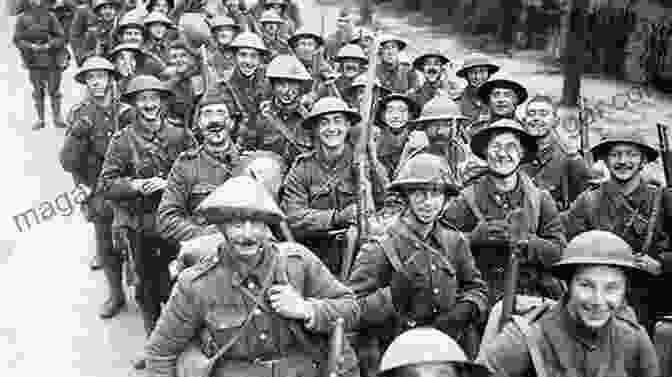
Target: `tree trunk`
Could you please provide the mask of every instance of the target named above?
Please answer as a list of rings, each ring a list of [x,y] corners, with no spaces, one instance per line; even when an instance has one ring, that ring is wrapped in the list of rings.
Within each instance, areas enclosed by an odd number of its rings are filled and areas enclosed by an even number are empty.
[[[563,62],[564,80],[562,98],[562,104],[571,107],[578,107],[579,103],[581,86],[581,75],[584,69],[585,42],[587,27],[587,12],[589,0],[573,0],[570,10],[570,24],[567,33]]]
[[[517,16],[522,6],[521,0],[502,0],[501,3],[502,7],[501,11],[502,17],[499,40],[511,48],[515,39],[515,26],[517,23]]]

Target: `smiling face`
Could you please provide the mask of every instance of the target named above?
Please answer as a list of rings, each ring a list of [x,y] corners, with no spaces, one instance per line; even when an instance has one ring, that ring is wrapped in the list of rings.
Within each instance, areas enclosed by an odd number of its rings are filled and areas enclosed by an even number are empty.
[[[517,135],[512,132],[505,131],[496,134],[490,138],[486,148],[487,163],[490,170],[498,176],[507,177],[515,173],[519,166],[524,152],[520,140]]]
[[[622,183],[628,182],[636,176],[642,169],[646,162],[644,155],[639,147],[628,143],[622,143],[620,144],[614,144],[609,150],[606,156],[605,161],[607,167],[613,179]]]
[[[440,80],[443,71],[443,67],[442,60],[438,57],[431,56],[424,59],[422,67],[422,71],[426,80],[429,82],[436,82]]]
[[[438,187],[425,187],[409,190],[407,193],[409,209],[417,221],[423,224],[431,224],[438,218],[445,203],[445,193]]]
[[[477,66],[471,68],[467,70],[466,75],[467,80],[470,85],[477,88],[487,81],[488,81],[491,75],[490,70],[485,66]]]
[[[158,119],[160,115],[161,105],[161,92],[154,90],[145,90],[140,92],[135,95],[135,104],[140,116],[147,121],[153,121]]]
[[[123,50],[118,53],[115,57],[115,66],[121,75],[128,78],[134,76],[136,71],[137,65],[136,52],[131,50]]]
[[[343,76],[349,79],[353,79],[362,73],[362,65],[360,60],[356,59],[352,59],[344,58],[341,62],[341,69]]]
[[[518,98],[514,90],[507,88],[494,88],[491,92],[489,98],[489,106],[492,112],[496,115],[502,117],[506,117],[512,115],[515,111],[516,107],[518,103]]]
[[[596,330],[605,326],[608,322],[623,305],[625,300],[627,281],[626,275],[621,268],[597,265],[579,267],[574,274],[569,284],[569,298],[567,304],[567,308],[571,316],[589,329]]]
[[[153,7],[152,11],[154,11],[162,13],[167,15],[170,11],[170,6],[167,0],[156,0]]]
[[[251,48],[239,48],[236,53],[236,61],[241,73],[246,77],[250,77],[254,74],[261,63],[261,55],[259,51],[255,49]]]
[[[227,46],[231,44],[234,39],[236,35],[236,31],[233,27],[227,26],[222,26],[213,31],[213,36],[219,46]]]
[[[196,61],[194,56],[190,54],[187,50],[181,47],[171,48],[169,51],[169,60],[173,66],[175,66],[178,73],[186,73],[194,66]]]
[[[263,222],[259,220],[243,219],[236,219],[217,226],[226,237],[233,252],[239,255],[253,255],[257,253],[265,240],[269,240],[270,231],[267,225]]]
[[[234,121],[231,117],[228,108],[225,104],[210,104],[201,108],[198,123],[205,142],[209,145],[217,147],[224,147],[230,142],[230,132],[234,125]]]
[[[111,22],[117,14],[118,10],[118,8],[112,4],[105,4],[98,8],[98,13],[101,18],[106,22]]]
[[[380,47],[380,54],[382,62],[389,65],[394,65],[398,64],[399,60],[399,56],[400,48],[399,44],[395,41],[390,41],[383,43]]]
[[[86,85],[89,95],[95,98],[100,98],[105,97],[110,80],[110,75],[108,71],[104,70],[93,70],[86,73],[85,78]]]
[[[127,43],[142,44],[144,41],[143,29],[133,26],[125,27],[123,30],[120,38],[122,43]]]
[[[406,125],[409,118],[409,108],[406,102],[402,100],[390,100],[386,105],[383,114],[383,120],[390,128],[397,129],[401,129]]]
[[[316,130],[319,141],[324,148],[331,149],[337,149],[341,147],[345,144],[346,138],[351,124],[349,118],[343,113],[337,112],[320,116],[317,121]]]
[[[312,59],[313,56],[317,50],[318,46],[318,42],[314,38],[310,36],[298,38],[295,44],[294,49],[297,56],[300,60],[305,61]]]
[[[162,23],[158,22],[155,22],[148,25],[148,30],[150,35],[156,40],[162,40],[166,35],[168,29],[166,25]]]
[[[273,79],[272,84],[274,97],[284,105],[289,105],[297,103],[299,96],[301,92],[301,82],[296,80],[280,79]]]
[[[546,136],[557,123],[557,116],[554,107],[551,103],[544,101],[535,101],[533,102],[529,102],[526,108],[525,120],[528,132],[533,136],[538,137]]]

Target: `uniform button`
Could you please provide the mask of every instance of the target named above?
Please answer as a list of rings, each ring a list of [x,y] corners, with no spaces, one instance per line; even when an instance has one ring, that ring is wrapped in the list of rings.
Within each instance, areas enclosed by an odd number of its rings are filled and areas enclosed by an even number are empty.
[[[262,341],[267,339],[267,334],[263,332],[259,335],[259,339],[262,340]]]
[[[436,271],[437,268],[436,265],[432,264],[430,268],[432,272],[433,271]]]
[[[259,308],[255,308],[252,313],[253,315],[257,316],[261,314],[261,310]]]
[[[438,295],[440,291],[439,290],[438,288],[434,288],[433,291],[434,294],[437,295]]]
[[[256,286],[253,282],[249,282],[248,285],[248,289],[255,289],[256,287]]]
[[[503,273],[504,272],[504,268],[502,267],[497,267],[496,269],[495,267],[495,272],[499,273]]]
[[[415,248],[419,248],[421,247],[420,243],[416,242],[413,244]]]

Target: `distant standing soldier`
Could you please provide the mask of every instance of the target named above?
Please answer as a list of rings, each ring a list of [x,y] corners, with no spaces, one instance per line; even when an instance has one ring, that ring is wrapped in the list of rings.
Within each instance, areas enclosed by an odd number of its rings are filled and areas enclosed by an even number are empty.
[[[440,95],[445,95],[454,98],[458,86],[454,83],[446,80],[446,65],[450,63],[450,59],[438,51],[433,51],[421,55],[414,59],[412,65],[415,70],[422,73],[424,80],[422,86],[414,89],[410,94],[411,98],[422,108],[427,102]]]
[[[166,186],[166,179],[174,162],[180,153],[195,145],[188,131],[170,124],[163,113],[163,107],[171,93],[164,83],[152,76],[141,75],[134,78],[129,84],[123,99],[133,105],[137,114],[136,120],[114,136],[107,150],[99,180],[99,191],[107,199],[115,202],[116,211],[114,225],[124,232],[132,250],[139,282],[138,292],[140,305],[147,336],[151,333],[160,314],[162,304],[168,297],[170,290],[168,264],[177,254],[176,245],[161,238],[155,223],[156,211],[163,191]]]
[[[281,193],[281,204],[288,215],[288,222],[295,232],[297,239],[316,252],[332,272],[337,273],[341,267],[341,255],[346,243],[331,235],[330,231],[346,229],[357,221],[357,184],[355,170],[353,166],[354,155],[352,146],[347,140],[350,130],[361,120],[361,116],[340,99],[333,97],[324,97],[316,102],[309,116],[301,123],[312,135],[315,141],[314,150],[299,157],[286,176]],[[370,147],[371,181],[374,200],[383,198],[385,188],[388,181],[385,169],[377,158]]]
[[[335,65],[338,69],[340,74],[332,83],[323,83],[318,90],[317,97],[332,96],[338,96],[343,97],[347,102],[347,94],[355,78],[364,73],[364,68],[367,64],[368,60],[361,48],[357,45],[353,44],[349,44],[344,46],[339,50],[337,55],[333,58]]]
[[[169,55],[168,68],[160,75],[165,79],[166,83],[174,95],[172,100],[168,105],[168,111],[170,118],[183,123],[182,126],[187,129],[191,129],[195,126],[192,122],[193,112],[199,97],[203,94],[205,90],[203,76],[201,70],[201,57],[185,38],[181,37],[169,43],[168,50]]]
[[[312,77],[320,83],[330,78],[333,74],[332,69],[324,58],[322,48],[324,45],[324,39],[318,32],[312,31],[308,28],[300,28],[287,40],[293,52],[305,67]],[[317,66],[317,72],[314,71]],[[317,61],[317,65],[313,64]]]
[[[387,88],[393,92],[405,94],[415,88],[417,79],[410,68],[401,64],[399,58],[400,52],[407,47],[407,42],[401,38],[393,35],[385,35],[377,40],[379,48],[380,60],[376,70],[376,76],[380,81],[382,86]]]
[[[70,35],[72,48],[74,53],[77,64],[81,66],[86,58],[92,55],[107,56],[109,52],[114,46],[115,23],[117,22],[121,9],[121,5],[120,0],[92,0],[92,7],[79,6],[72,23]]]
[[[467,85],[463,91],[459,101],[462,114],[470,119],[470,123],[477,122],[484,112],[487,114],[486,107],[486,103],[481,100],[478,94],[479,87],[489,80],[492,75],[499,71],[500,67],[487,57],[479,53],[474,53],[465,58],[461,67],[455,74],[467,81]]]
[[[142,49],[156,58],[160,59],[163,65],[167,65],[169,58],[168,44],[173,38],[172,37],[177,33],[177,29],[173,21],[164,14],[159,12],[150,12],[144,20],[145,33],[146,35],[145,42]]]
[[[282,37],[288,38],[295,33],[297,29],[302,27],[303,23],[297,5],[293,2],[297,0],[259,0],[256,7],[257,8],[255,12],[258,18],[265,10],[271,10],[286,20],[281,32]]]
[[[215,224],[226,240],[219,248],[217,256],[209,258],[181,273],[160,319],[145,348],[148,358],[148,377],[175,377],[178,357],[186,351],[197,361],[207,365],[216,354],[210,374],[203,370],[193,372],[203,375],[242,377],[280,376],[285,377],[324,377],[334,371],[335,377],[358,377],[357,360],[351,347],[346,346],[335,371],[326,370],[328,354],[326,336],[336,318],[343,318],[346,330],[352,328],[359,315],[359,309],[351,290],[338,281],[312,252],[298,243],[275,242],[270,227],[279,224],[285,217],[266,188],[250,176],[238,176],[227,181],[201,203],[197,210],[209,222]],[[200,339],[196,347],[188,345],[194,339]]]
[[[96,244],[96,253],[105,274],[109,296],[104,302],[99,312],[100,318],[112,318],[125,306],[125,298],[122,286],[122,262],[119,255],[113,250],[112,233],[113,211],[109,202],[104,199],[96,182],[101,170],[108,145],[114,133],[131,121],[129,105],[116,105],[113,90],[114,80],[118,79],[118,73],[110,62],[101,57],[92,56],[87,60],[74,77],[77,82],[86,86],[87,94],[86,98],[71,109],[68,118],[69,127],[60,155],[60,161],[64,170],[71,173],[76,186],[83,185],[90,194],[82,207],[86,219],[94,225]]]
[[[468,235],[472,250],[478,266],[489,286],[491,305],[503,297],[505,269],[508,264],[510,252],[510,242],[517,242],[523,251],[521,258],[517,293],[535,297],[545,297],[557,299],[562,292],[559,283],[546,271],[551,265],[559,260],[566,241],[562,225],[555,202],[547,191],[539,189],[526,174],[520,171],[520,163],[533,159],[538,148],[535,138],[525,131],[518,122],[508,119],[501,119],[482,129],[472,137],[470,145],[473,153],[488,163],[488,172],[472,185],[463,190],[460,195],[446,206],[443,219]],[[510,216],[516,211],[522,211],[521,216]]]
[[[32,95],[37,116],[37,120],[32,127],[34,131],[45,127],[45,96],[49,93],[54,125],[58,128],[66,128],[61,112],[61,102],[62,96],[61,89],[62,67],[58,64],[57,57],[65,47],[65,34],[59,22],[46,5],[43,0],[29,0],[30,7],[17,18],[13,41],[20,52],[24,66],[28,71],[30,81],[33,87]]]
[[[208,46],[208,52],[209,66],[214,70],[217,80],[221,80],[225,81],[229,80],[234,70],[235,64],[235,50],[232,46],[232,43],[242,28],[231,18],[227,16],[216,16],[210,23],[211,33],[212,39]]]
[[[501,119],[516,119],[516,110],[519,105],[525,102],[528,97],[527,89],[523,85],[509,77],[505,76],[501,77],[494,77],[479,87],[478,94],[482,102],[486,107],[486,114],[482,114],[486,122],[472,123],[470,128],[468,134],[471,135],[478,131],[478,126],[483,126]]]
[[[273,11],[269,10],[263,12],[259,20],[262,30],[259,31],[265,44],[270,51],[269,58],[272,59],[281,54],[289,54],[292,52],[288,42],[288,38],[282,34],[282,27],[287,21]]]

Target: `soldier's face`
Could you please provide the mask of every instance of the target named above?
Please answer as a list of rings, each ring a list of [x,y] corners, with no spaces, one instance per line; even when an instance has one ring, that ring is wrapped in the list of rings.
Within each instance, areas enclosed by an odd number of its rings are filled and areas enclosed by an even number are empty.
[[[153,11],[160,12],[167,15],[170,11],[170,7],[167,0],[156,0],[155,5],[154,3]]]
[[[589,329],[601,329],[624,304],[627,282],[626,276],[620,268],[598,265],[594,266],[579,267],[575,273],[569,284],[569,298],[567,304],[568,311],[573,318]]]
[[[523,149],[519,139],[514,133],[508,132],[503,132],[492,137],[488,143],[486,150],[487,163],[490,170],[497,175],[504,177],[509,176],[517,171],[523,156]]]
[[[143,30],[138,28],[132,27],[127,27],[122,31],[121,39],[122,43],[130,43],[143,44],[144,40]]]
[[[250,48],[239,48],[236,54],[236,60],[239,68],[241,72],[244,76],[248,77],[254,74],[256,70],[261,64],[261,56],[258,50]]]
[[[643,154],[639,147],[629,144],[614,144],[606,155],[606,165],[611,174],[611,177],[616,180],[622,182],[626,182],[630,180],[641,171],[645,163],[645,159]]]
[[[278,15],[282,15],[284,11],[284,6],[280,4],[271,4],[266,7],[267,10],[271,10],[275,12]]]
[[[265,22],[264,24],[263,22],[263,27],[267,34],[274,35],[280,30],[280,24],[273,22]]]
[[[226,237],[234,253],[241,255],[253,255],[258,252],[263,242],[269,238],[269,228],[264,222],[257,220],[243,219],[233,220],[225,224],[219,226],[220,230]]]
[[[482,66],[478,66],[472,68],[468,70],[466,74],[468,83],[475,87],[480,87],[484,83],[490,78],[490,72],[488,68]]]
[[[236,35],[235,31],[232,27],[224,26],[216,30],[214,36],[217,42],[221,46],[228,46],[232,42]]]
[[[148,121],[153,121],[158,119],[160,114],[161,106],[161,95],[158,91],[152,90],[147,90],[137,93],[135,99],[135,104],[141,117]]]
[[[342,73],[346,78],[353,79],[360,74],[362,69],[360,61],[353,59],[343,59],[341,65]]]
[[[418,221],[424,224],[431,224],[437,219],[445,203],[445,195],[443,191],[437,188],[424,188],[408,191],[408,201],[410,210]]]
[[[287,105],[292,104],[296,102],[300,94],[301,87],[301,83],[295,80],[275,79],[273,82],[273,90],[275,98],[283,104]]]
[[[332,114],[328,114],[321,116],[317,123],[317,135],[322,146],[326,148],[333,149],[338,148],[344,145],[350,126],[350,122],[344,113],[334,113]]]
[[[516,94],[512,89],[504,88],[494,88],[490,94],[490,107],[494,114],[501,116],[509,116],[515,112],[516,107],[518,103],[518,98]]]
[[[136,70],[137,63],[136,59],[135,52],[128,50],[118,52],[115,58],[115,66],[122,76],[126,77],[130,77],[134,75]]]
[[[177,72],[184,73],[188,71],[192,68],[195,63],[195,58],[189,52],[182,48],[174,48],[169,51],[169,57],[171,64],[176,67]]]
[[[312,59],[313,55],[317,49],[318,45],[317,41],[311,37],[306,38],[299,38],[296,43],[295,47],[295,51],[297,55],[301,60],[305,60]]]
[[[104,21],[109,22],[113,20],[117,13],[117,9],[114,5],[110,4],[105,4],[99,8],[98,13],[99,15]]]
[[[425,131],[429,141],[433,145],[440,145],[444,146],[449,144],[456,139],[456,133],[461,121],[457,119],[445,119],[443,120],[436,120],[429,123]]]
[[[528,132],[534,136],[541,137],[546,136],[555,125],[557,120],[555,110],[552,104],[543,101],[529,102],[526,109],[526,118],[525,120]]]
[[[358,44],[363,50],[365,54],[365,55],[369,55],[372,49],[373,41],[374,43],[373,38],[369,37],[362,37],[358,43]]]
[[[240,7],[240,3],[239,0],[226,0],[225,3],[226,7],[230,9],[237,9]]]
[[[165,36],[168,30],[166,25],[162,23],[153,23],[149,25],[149,32],[152,37],[157,40],[162,40]]]
[[[449,363],[424,363],[400,368],[392,375],[395,377],[469,377],[465,374],[460,373],[456,367]]]
[[[423,66],[423,73],[426,80],[430,82],[435,82],[439,80],[441,76],[443,69],[443,65],[441,60],[437,57],[429,57],[425,59]]]
[[[387,64],[394,65],[398,63],[399,59],[399,55],[400,49],[398,43],[392,41],[384,43],[380,46],[380,55],[383,62]]]
[[[399,100],[392,100],[387,103],[383,115],[383,119],[388,126],[394,129],[399,129],[405,126],[409,118],[409,110],[408,106],[405,101]]]
[[[108,72],[103,70],[95,70],[93,71],[87,72],[85,80],[88,91],[91,96],[99,98],[106,96],[108,86],[110,81],[110,76]]]
[[[212,104],[201,107],[199,119],[199,127],[206,143],[213,146],[225,146],[230,140],[230,132],[234,125],[234,121],[231,117],[228,108],[225,104]]]

